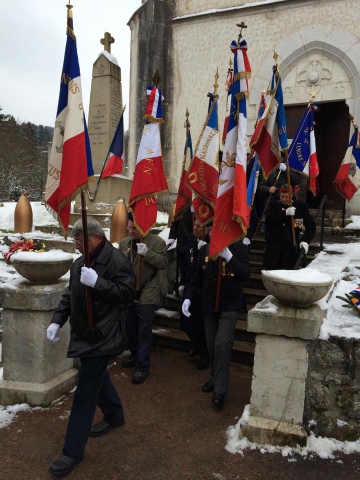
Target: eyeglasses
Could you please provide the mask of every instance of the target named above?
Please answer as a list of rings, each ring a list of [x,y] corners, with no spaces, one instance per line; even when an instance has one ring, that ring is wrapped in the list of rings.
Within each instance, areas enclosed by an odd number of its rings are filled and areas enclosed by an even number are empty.
[[[79,239],[73,238],[72,240],[74,244],[81,245],[85,244],[84,243],[84,239]]]

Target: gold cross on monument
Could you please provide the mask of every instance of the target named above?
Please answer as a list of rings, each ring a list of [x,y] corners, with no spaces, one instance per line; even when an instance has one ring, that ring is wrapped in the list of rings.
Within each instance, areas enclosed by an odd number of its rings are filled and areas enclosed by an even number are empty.
[[[103,46],[104,44],[104,50],[108,52],[109,53],[111,53],[111,44],[116,42],[109,32],[105,32],[104,37],[104,38],[100,40],[100,42]]]
[[[240,41],[242,37],[242,32],[243,28],[247,28],[247,26],[243,20],[240,24],[236,24],[238,25],[236,26],[240,28],[240,32],[238,38],[238,44],[240,44]]]

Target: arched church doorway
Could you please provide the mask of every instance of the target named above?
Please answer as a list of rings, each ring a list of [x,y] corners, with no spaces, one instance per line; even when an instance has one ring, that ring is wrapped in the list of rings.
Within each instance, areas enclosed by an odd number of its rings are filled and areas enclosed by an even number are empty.
[[[318,178],[319,196],[313,200],[312,208],[317,207],[323,194],[328,194],[327,208],[336,209],[342,209],[343,203],[343,199],[336,191],[333,183],[348,146],[350,131],[350,124],[349,109],[345,101],[335,102],[317,103],[318,109],[315,113],[315,134],[317,154],[320,172]],[[288,136],[289,140],[293,138],[303,115],[307,105],[294,105],[292,106],[285,106]]]

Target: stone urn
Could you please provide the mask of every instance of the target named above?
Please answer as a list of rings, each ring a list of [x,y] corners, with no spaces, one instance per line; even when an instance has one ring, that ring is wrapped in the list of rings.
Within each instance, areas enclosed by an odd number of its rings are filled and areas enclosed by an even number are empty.
[[[306,268],[301,270],[264,270],[261,272],[263,282],[267,291],[282,303],[288,306],[304,308],[323,298],[328,292],[333,282],[330,276],[312,268]]]
[[[13,255],[12,259],[12,263],[16,271],[32,283],[37,284],[48,284],[56,282],[61,277],[68,272],[74,259],[72,255],[59,250],[50,250],[52,251],[37,253],[39,252],[20,252]]]

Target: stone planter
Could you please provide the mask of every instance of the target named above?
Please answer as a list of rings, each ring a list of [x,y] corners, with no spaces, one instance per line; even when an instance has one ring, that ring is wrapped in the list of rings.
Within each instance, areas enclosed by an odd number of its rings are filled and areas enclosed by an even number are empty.
[[[12,257],[12,263],[16,271],[32,283],[37,284],[50,284],[55,282],[67,272],[73,262],[73,257],[72,255],[59,250],[53,250],[53,251],[37,253],[35,252],[19,252]]]
[[[282,303],[289,306],[304,308],[323,298],[328,292],[333,282],[330,276],[322,273],[314,269],[308,268],[301,270],[262,270],[262,279],[267,291]]]

